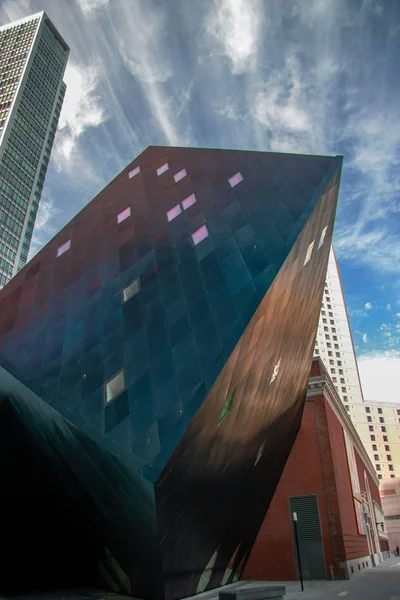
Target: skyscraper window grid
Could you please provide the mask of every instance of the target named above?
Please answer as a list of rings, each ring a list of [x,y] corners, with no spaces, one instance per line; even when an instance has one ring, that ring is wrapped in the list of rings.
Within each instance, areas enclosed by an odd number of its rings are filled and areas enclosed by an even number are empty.
[[[4,286],[10,279],[26,263],[41,195],[66,88],[62,80],[69,52],[68,47],[47,16],[42,12],[0,28],[0,287]]]

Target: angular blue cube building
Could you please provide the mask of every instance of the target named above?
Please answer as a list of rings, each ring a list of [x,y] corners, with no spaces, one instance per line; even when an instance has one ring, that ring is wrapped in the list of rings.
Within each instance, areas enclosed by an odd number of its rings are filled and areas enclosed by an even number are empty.
[[[94,585],[141,598],[174,600],[234,581],[240,577],[298,431],[313,352],[338,195],[342,158],[335,157],[202,149],[149,147],[60,231],[0,293],[0,435],[4,468],[2,499],[11,521],[19,522],[26,543],[22,552],[11,528],[4,538],[9,550],[0,593]]]

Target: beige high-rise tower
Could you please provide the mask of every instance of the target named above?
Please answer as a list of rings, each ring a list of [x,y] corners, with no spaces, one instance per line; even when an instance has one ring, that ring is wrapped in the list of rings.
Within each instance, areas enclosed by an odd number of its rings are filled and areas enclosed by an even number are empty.
[[[333,249],[331,248],[315,350],[315,354],[320,356],[331,377],[337,391],[362,441],[377,472],[379,479],[400,477],[400,406],[389,403],[364,400],[349,322],[338,265]]]

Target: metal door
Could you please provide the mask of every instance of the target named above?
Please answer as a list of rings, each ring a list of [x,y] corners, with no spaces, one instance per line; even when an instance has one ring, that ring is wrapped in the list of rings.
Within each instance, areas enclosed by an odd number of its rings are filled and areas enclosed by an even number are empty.
[[[293,520],[293,513],[297,512],[300,553],[303,576],[304,579],[326,579],[326,573],[323,546],[317,496],[315,495],[290,497],[290,512],[291,516],[293,545],[296,564],[296,578],[299,579],[297,551],[295,541],[295,534]]]

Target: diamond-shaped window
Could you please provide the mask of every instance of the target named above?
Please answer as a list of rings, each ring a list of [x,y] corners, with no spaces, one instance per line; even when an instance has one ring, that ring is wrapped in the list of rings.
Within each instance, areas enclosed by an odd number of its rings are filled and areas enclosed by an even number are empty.
[[[309,245],[307,249],[307,250],[303,266],[304,266],[310,261],[315,243],[315,238]]]
[[[138,166],[128,172],[128,176],[130,180],[132,178],[134,177],[140,173],[140,166]]]
[[[232,188],[239,184],[242,180],[243,182],[243,177],[241,173],[239,172],[238,172],[232,176],[228,179],[229,183]]]
[[[177,182],[184,178],[187,174],[186,169],[182,169],[174,175],[174,181]]]
[[[237,388],[235,387],[228,395],[223,405],[220,417],[218,424],[219,427],[225,419],[233,408],[233,404]]]
[[[58,246],[57,253],[57,257],[61,256],[63,254],[69,250],[71,246],[71,239],[70,239],[67,241],[59,247]]]
[[[317,250],[321,248],[322,246],[323,245],[327,230],[327,228],[329,227],[325,226],[321,233],[318,245]]]
[[[157,169],[157,176],[159,176],[161,175],[168,170],[169,170],[169,166],[168,163],[164,163],[163,165],[158,168]]]
[[[191,234],[192,239],[194,244],[197,245],[209,235],[208,230],[206,225],[204,225]]]
[[[125,383],[124,370],[122,369],[108,380],[105,384],[105,403],[107,404],[122,392],[125,388]]]
[[[117,220],[118,224],[119,224],[126,219],[131,215],[131,211],[130,207],[129,207],[125,209],[117,215]]]

